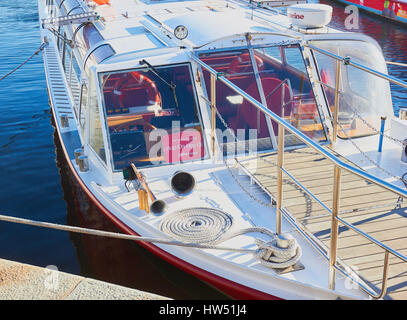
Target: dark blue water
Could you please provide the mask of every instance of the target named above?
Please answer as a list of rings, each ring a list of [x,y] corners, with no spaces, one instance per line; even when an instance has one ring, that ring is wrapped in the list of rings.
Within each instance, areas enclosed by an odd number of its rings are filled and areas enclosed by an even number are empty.
[[[49,107],[42,58],[40,53],[17,72],[0,82],[0,214],[66,224],[66,206],[60,184],[60,177],[55,160],[55,147],[53,141],[53,128],[50,123]],[[78,273],[79,269],[74,249],[66,233],[0,222],[0,258],[8,259],[40,266],[56,265],[62,271]],[[12,1],[0,0],[0,75],[4,75],[31,55],[40,46],[38,15],[36,1],[16,0]]]
[[[39,54],[17,72],[0,82],[0,214],[15,216],[63,224],[67,224],[67,204],[61,184],[61,176],[56,161],[56,149],[53,138],[54,130],[51,124],[42,58]],[[40,266],[55,265],[59,270],[76,274],[89,274],[101,279],[126,285],[126,280],[116,280],[113,273],[98,271],[89,272],[90,262],[84,263],[86,252],[64,232],[0,222],[0,258],[8,259]],[[36,1],[16,0],[12,1],[0,0],[0,77],[22,62],[36,50],[40,44]],[[387,60],[407,63],[407,27],[402,26],[361,13],[358,30],[353,31],[366,33],[376,39],[383,48]],[[331,25],[345,30],[344,25],[345,14],[344,7],[333,2],[323,1],[334,6],[334,18]],[[406,105],[407,90],[393,87],[393,100],[396,107]],[[407,81],[407,74],[402,67],[389,66],[390,73]],[[140,287],[137,283],[128,282],[129,286]],[[181,294],[173,297],[185,297]],[[116,274],[123,273],[120,269]]]

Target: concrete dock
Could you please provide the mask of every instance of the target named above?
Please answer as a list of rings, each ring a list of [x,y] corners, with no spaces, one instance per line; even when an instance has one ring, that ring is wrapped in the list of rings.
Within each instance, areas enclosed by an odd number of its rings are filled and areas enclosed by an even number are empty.
[[[0,259],[0,300],[168,300],[169,298],[101,281],[61,272],[52,266],[44,268],[6,260]]]

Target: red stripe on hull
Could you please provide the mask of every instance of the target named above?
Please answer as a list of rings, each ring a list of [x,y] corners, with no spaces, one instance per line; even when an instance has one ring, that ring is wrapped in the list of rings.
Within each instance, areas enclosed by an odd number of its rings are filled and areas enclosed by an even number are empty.
[[[263,292],[237,283],[221,277],[197,267],[173,255],[150,243],[142,242],[137,242],[142,246],[151,252],[179,269],[192,275],[216,288],[218,290],[234,299],[245,300],[282,300],[282,299],[272,295]],[[109,220],[113,222],[119,229],[125,233],[140,236],[138,234],[115,216],[106,208],[98,200],[87,187],[85,183],[82,180],[73,166],[62,140],[53,108],[51,107],[56,125],[58,136],[66,159],[70,169],[83,191],[87,194],[90,199]]]

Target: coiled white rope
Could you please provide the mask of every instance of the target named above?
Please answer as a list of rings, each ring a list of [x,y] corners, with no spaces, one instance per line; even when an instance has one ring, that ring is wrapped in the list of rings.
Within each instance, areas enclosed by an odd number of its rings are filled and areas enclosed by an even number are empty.
[[[160,223],[160,230],[178,240],[186,242],[203,243],[214,244],[219,242],[221,238],[229,229],[232,225],[232,218],[230,215],[223,211],[211,208],[190,208],[171,213],[164,217]]]
[[[212,249],[253,254],[260,261],[262,265],[273,268],[285,268],[294,264],[301,258],[301,250],[296,241],[288,234],[277,235],[268,229],[259,227],[255,227],[244,229],[238,231],[222,237],[216,240],[216,243],[220,243],[242,234],[251,233],[261,233],[269,236],[273,238],[269,243],[256,238],[257,249],[251,249],[223,247],[212,244],[198,243],[138,236],[98,230],[38,221],[4,215],[0,215],[0,221],[22,224],[53,229],[96,236],[100,236],[144,242],[148,242],[187,247],[206,249]]]

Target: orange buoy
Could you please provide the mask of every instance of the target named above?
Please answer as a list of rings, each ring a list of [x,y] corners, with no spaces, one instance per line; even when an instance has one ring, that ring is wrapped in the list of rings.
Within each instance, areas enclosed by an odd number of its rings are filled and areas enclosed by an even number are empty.
[[[110,0],[92,0],[99,5],[103,5],[105,4],[110,5]]]

